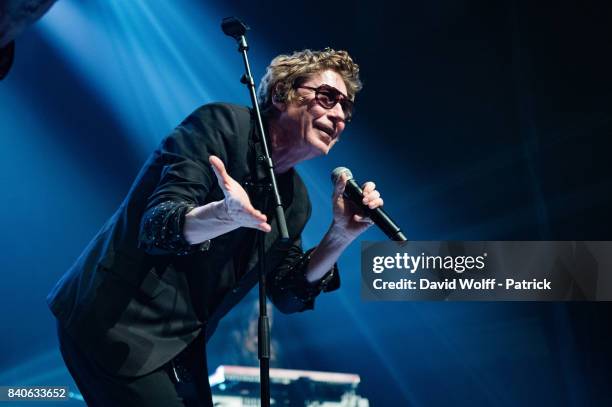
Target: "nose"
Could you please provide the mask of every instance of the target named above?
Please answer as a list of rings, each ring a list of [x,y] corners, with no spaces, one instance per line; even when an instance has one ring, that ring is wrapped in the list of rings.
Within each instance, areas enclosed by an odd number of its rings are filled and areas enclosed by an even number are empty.
[[[338,125],[339,122],[345,123],[346,121],[346,117],[344,112],[340,103],[336,103],[336,104],[333,108],[328,110],[328,118],[335,124],[333,125]]]

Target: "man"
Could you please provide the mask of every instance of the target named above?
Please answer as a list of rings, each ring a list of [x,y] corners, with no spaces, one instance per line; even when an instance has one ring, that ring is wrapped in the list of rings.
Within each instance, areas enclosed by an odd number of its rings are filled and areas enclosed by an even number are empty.
[[[312,309],[317,294],[340,287],[336,261],[344,249],[372,223],[342,196],[347,176],[341,176],[333,191],[333,223],[317,247],[303,253],[300,235],[312,211],[306,190],[294,167],[299,162],[329,153],[350,119],[355,94],[360,90],[359,69],[346,52],[328,49],[315,52],[308,50],[274,58],[258,90],[291,242],[280,243],[273,212],[258,184],[266,177],[260,160],[261,146],[251,110],[230,104],[206,104],[193,113],[170,134],[146,162],[123,203],[48,297],[50,307],[59,320],[58,329],[63,358],[88,405],[173,406],[212,405],[205,364],[205,343],[219,321],[257,282],[258,251],[254,241],[257,230],[265,231],[266,268],[269,298],[282,311],[288,313]],[[364,201],[371,209],[384,204],[373,183],[364,184]]]

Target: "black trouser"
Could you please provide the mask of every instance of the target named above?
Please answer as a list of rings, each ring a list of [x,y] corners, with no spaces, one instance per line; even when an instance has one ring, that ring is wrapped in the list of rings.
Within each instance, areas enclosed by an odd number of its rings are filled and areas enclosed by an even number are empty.
[[[154,407],[158,406],[171,407],[207,407],[212,406],[212,400],[206,368],[205,349],[205,342],[201,336],[195,340],[172,361],[148,374],[137,377],[127,377],[111,375],[105,371],[87,355],[80,350],[77,345],[65,331],[63,327],[58,322],[58,334],[61,353],[68,369],[88,406],[121,407]]]

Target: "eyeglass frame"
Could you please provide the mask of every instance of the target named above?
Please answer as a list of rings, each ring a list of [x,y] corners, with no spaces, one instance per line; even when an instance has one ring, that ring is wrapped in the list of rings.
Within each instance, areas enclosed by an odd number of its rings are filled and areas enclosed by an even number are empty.
[[[307,89],[315,91],[315,99],[318,104],[322,107],[328,110],[332,109],[336,106],[339,102],[345,117],[345,122],[350,122],[352,119],[354,107],[354,102],[351,100],[339,90],[331,85],[324,84],[317,87],[313,87],[309,86],[301,85],[296,86],[296,89],[301,88]],[[341,97],[336,96],[334,104],[328,107],[319,99],[319,95],[322,89],[334,91],[333,92],[337,95]],[[343,103],[348,106],[348,113]]]

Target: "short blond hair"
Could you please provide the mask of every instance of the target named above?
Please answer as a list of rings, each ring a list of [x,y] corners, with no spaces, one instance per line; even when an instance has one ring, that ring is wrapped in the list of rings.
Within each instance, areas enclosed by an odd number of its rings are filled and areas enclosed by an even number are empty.
[[[348,52],[341,50],[337,51],[329,48],[319,51],[313,51],[309,49],[294,52],[290,55],[279,55],[272,60],[258,88],[257,94],[261,112],[268,117],[274,113],[273,96],[277,102],[291,102],[297,100],[296,88],[314,74],[327,70],[332,70],[338,73],[344,81],[349,99],[354,100],[356,93],[363,87],[359,75],[359,66],[353,61]]]

